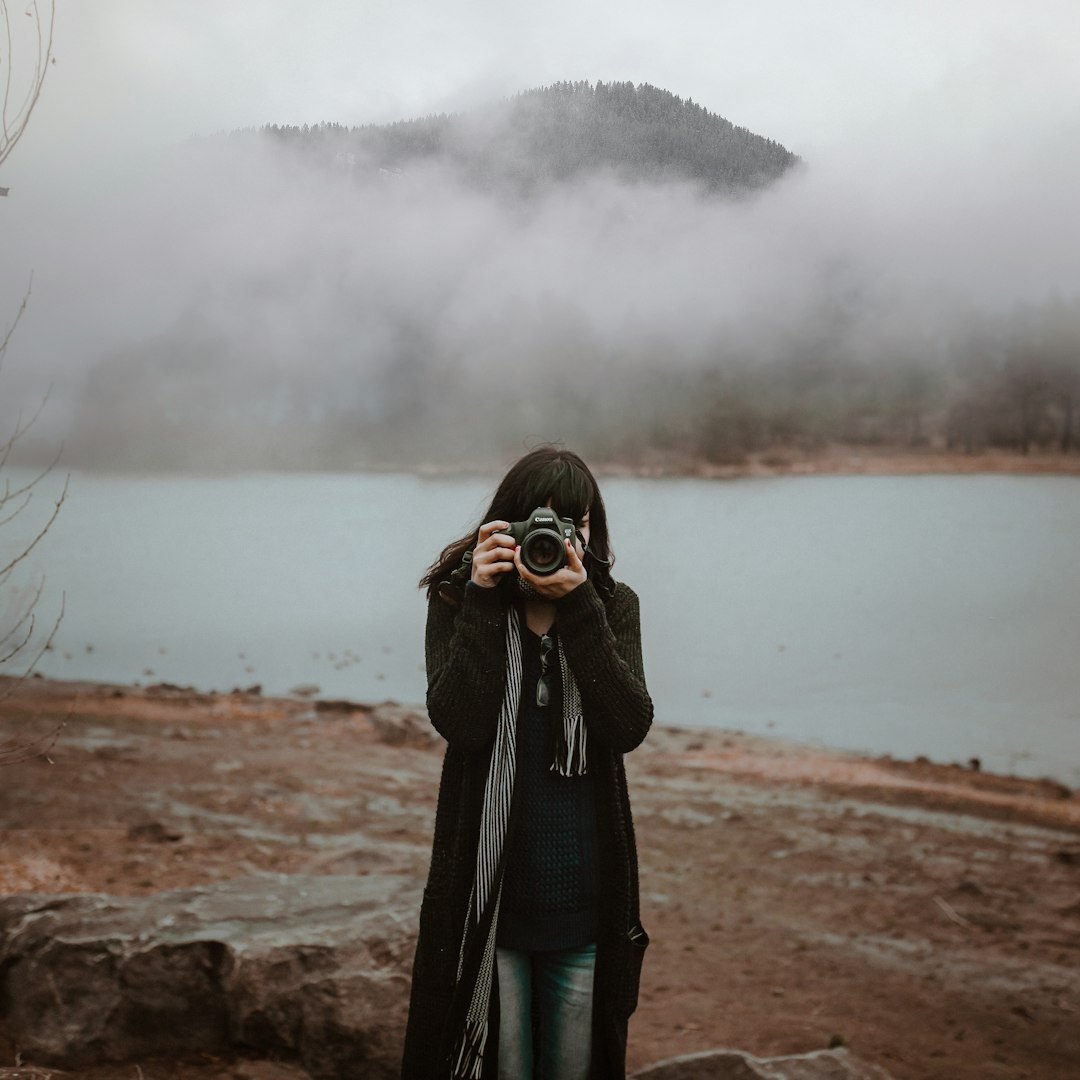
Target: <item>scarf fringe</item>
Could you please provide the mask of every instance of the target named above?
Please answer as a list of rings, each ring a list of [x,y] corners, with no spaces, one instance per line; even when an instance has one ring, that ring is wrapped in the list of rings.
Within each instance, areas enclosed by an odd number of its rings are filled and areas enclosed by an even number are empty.
[[[454,1080],[479,1080],[482,1076],[485,1049],[488,1036],[489,1021],[485,1020],[479,1021],[467,1021],[459,1041],[454,1057],[455,1061],[452,1074]]]
[[[583,718],[579,717],[565,717],[557,739],[555,759],[549,767],[549,771],[555,772],[564,777],[575,777],[587,775],[587,733]]]
[[[585,775],[587,771],[587,730],[583,715],[580,691],[565,656],[560,638],[558,642],[558,657],[563,689],[563,713],[561,726],[556,736],[555,756],[549,770],[565,777],[573,777]]]

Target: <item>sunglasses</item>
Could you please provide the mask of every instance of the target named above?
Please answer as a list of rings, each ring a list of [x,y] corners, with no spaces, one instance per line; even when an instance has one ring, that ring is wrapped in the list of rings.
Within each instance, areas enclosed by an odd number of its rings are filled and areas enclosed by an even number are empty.
[[[545,633],[540,639],[540,651],[541,673],[537,683],[536,692],[536,702],[539,707],[545,707],[549,704],[551,696],[551,687],[548,680],[549,668],[551,664],[551,655],[554,645],[554,640],[550,635]]]

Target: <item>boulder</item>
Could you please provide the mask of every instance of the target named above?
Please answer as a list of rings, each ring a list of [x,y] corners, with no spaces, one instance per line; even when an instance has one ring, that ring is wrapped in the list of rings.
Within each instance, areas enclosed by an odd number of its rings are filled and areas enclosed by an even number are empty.
[[[633,1074],[632,1080],[891,1080],[888,1073],[879,1067],[856,1059],[843,1048],[831,1050],[821,1050],[805,1054],[762,1059],[736,1050],[720,1049],[684,1055],[659,1062]]]
[[[419,886],[397,875],[319,876],[268,874],[142,896],[18,894],[0,899],[0,1008],[5,1034],[25,1059],[66,1068],[185,1051],[257,1050],[297,1059],[316,1080],[376,1080],[398,1076],[419,901]]]
[[[375,706],[370,713],[368,718],[372,724],[380,741],[389,745],[409,745],[424,746],[440,740],[424,712],[414,707],[404,706],[392,701],[386,701]]]

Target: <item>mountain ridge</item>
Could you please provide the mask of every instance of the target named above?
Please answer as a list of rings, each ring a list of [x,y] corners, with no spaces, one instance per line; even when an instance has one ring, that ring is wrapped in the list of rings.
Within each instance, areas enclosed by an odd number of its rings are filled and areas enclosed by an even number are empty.
[[[436,114],[384,124],[349,127],[336,123],[296,126],[270,124],[256,130],[259,135],[319,154],[361,176],[403,172],[425,163],[444,162],[457,168],[472,184],[484,188],[507,189],[526,195],[587,176],[606,173],[628,182],[690,182],[713,194],[740,194],[762,189],[802,161],[778,142],[750,131],[692,101],[647,83],[589,81],[563,82],[526,90],[493,105],[469,111]]]

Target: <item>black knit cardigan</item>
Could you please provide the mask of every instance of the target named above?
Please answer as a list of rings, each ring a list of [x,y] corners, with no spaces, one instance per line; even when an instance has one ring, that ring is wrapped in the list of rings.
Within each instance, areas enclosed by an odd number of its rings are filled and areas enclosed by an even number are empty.
[[[457,965],[474,871],[485,783],[505,684],[507,607],[502,589],[469,587],[459,607],[434,596],[429,602],[426,634],[427,706],[431,722],[446,741],[429,874],[422,902],[404,1053],[402,1080],[445,1080],[450,1074],[450,1056],[468,1007],[467,992],[456,992]],[[565,654],[579,687],[588,730],[588,768],[596,779],[600,904],[594,999],[593,1080],[624,1077],[628,1020],[636,1007],[642,958],[648,939],[640,926],[636,848],[622,757],[641,743],[651,726],[653,711],[642,667],[638,596],[621,582],[603,596],[589,580],[556,602],[558,630]],[[497,1065],[497,1004],[484,1074],[494,1076]],[[512,809],[506,844],[513,844],[514,815]]]

